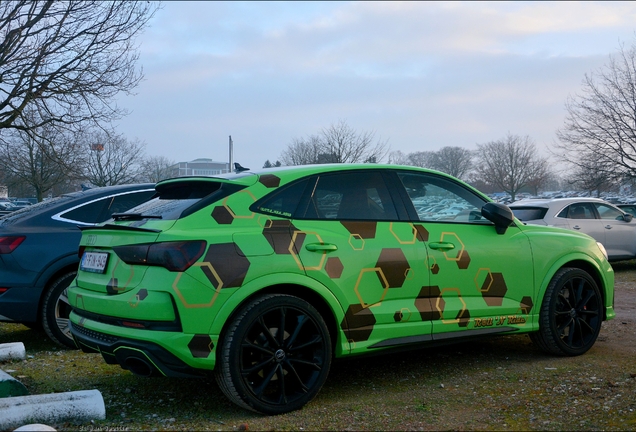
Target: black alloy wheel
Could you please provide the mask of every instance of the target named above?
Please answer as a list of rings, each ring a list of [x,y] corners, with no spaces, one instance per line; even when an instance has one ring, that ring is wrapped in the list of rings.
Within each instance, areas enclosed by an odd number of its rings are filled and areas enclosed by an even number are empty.
[[[279,414],[299,409],[314,398],[326,380],[331,363],[332,351],[330,335],[322,317],[309,303],[296,297],[285,295],[267,295],[251,302],[241,310],[222,339],[220,363],[217,367],[217,379],[223,392],[233,401],[243,407],[267,414]]]
[[[600,331],[603,318],[603,300],[596,282],[583,270],[572,268],[563,268],[556,273],[549,285],[544,296],[540,313],[540,330],[530,335],[533,341],[543,350],[552,354],[573,356],[580,355],[588,351],[594,344]]]

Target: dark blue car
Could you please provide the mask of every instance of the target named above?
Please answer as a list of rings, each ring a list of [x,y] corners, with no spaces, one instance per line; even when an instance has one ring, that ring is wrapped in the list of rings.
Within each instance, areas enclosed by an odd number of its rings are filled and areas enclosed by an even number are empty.
[[[108,220],[113,213],[123,212],[150,199],[155,192],[153,183],[111,186],[66,194],[8,214],[0,218],[0,321],[22,323],[31,327],[42,326],[50,338],[59,344],[70,347],[75,347],[68,328],[69,307],[66,295],[66,289],[75,276],[79,261],[78,248],[81,233],[78,226],[94,225]]]

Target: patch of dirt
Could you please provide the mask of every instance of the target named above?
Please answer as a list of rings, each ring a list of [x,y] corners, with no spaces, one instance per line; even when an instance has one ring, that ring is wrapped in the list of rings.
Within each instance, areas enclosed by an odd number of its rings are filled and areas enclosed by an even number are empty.
[[[603,326],[597,342],[606,350],[616,356],[631,356],[634,362],[634,368],[633,372],[636,373],[636,261],[628,261],[613,264],[615,272],[615,295],[614,306],[616,314],[615,319],[603,323]]]
[[[261,416],[236,407],[224,397],[214,380],[152,379],[137,377],[117,366],[107,365],[99,355],[59,349],[43,334],[20,325],[0,323],[0,342],[24,341],[27,351],[27,360],[0,365],[22,381],[33,395],[97,388],[103,395],[107,411],[106,420],[80,424],[63,423],[54,426],[59,430],[428,430],[636,430],[636,260],[615,264],[615,319],[604,322],[598,341],[588,353],[575,357],[557,357],[546,355],[534,346],[527,335],[515,335],[374,357],[362,357],[334,363],[326,384],[315,400],[299,411],[277,416]]]

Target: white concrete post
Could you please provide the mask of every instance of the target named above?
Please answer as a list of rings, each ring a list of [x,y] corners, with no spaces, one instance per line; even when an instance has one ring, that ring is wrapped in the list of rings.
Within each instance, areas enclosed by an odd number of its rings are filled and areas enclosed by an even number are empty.
[[[78,421],[103,420],[106,416],[105,405],[101,394],[97,389],[71,392],[0,398],[0,430],[14,429],[27,424],[40,423],[48,424],[69,421]]]
[[[0,344],[0,361],[17,360],[23,360],[26,358],[25,345],[21,342],[16,342],[14,343],[8,343]]]

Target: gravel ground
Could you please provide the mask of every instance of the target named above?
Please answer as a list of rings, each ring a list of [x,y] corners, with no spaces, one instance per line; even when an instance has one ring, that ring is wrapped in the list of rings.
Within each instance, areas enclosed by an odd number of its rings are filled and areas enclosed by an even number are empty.
[[[390,430],[636,430],[636,260],[616,264],[616,301],[617,319],[604,323],[598,342],[587,354],[572,358],[551,357],[539,352],[525,335],[509,336],[452,346],[336,362],[324,388],[315,400],[300,411],[273,417],[265,417],[240,409],[227,401],[213,380],[147,379],[136,377],[116,366],[105,365],[100,356],[56,348],[43,334],[20,325],[0,323],[0,343],[20,341],[25,343],[28,357],[25,361],[0,364],[0,368],[20,379],[33,394],[98,389],[104,396],[108,419],[89,423],[52,425],[61,430]]]

